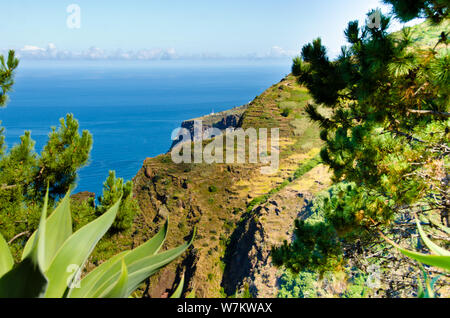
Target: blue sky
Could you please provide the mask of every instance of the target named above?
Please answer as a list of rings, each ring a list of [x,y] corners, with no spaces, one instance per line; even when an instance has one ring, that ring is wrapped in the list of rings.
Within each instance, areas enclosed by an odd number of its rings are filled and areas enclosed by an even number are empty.
[[[163,54],[182,56],[214,56],[219,55],[229,57],[247,56],[272,57],[290,55],[299,51],[302,45],[320,36],[331,52],[337,52],[344,41],[343,31],[349,21],[356,19],[363,20],[370,8],[382,7],[384,12],[388,9],[377,0],[220,0],[129,0],[125,1],[97,0],[73,0],[69,1],[55,0],[0,0],[0,10],[2,14],[0,21],[0,49],[22,49],[23,53],[35,51],[39,54],[46,54],[65,51],[67,57],[72,52],[82,52],[100,56],[106,52],[114,52],[119,55],[129,51],[136,52],[140,50],[149,56]],[[69,29],[65,23],[69,15],[65,10],[72,3],[78,4],[81,9],[81,29]]]

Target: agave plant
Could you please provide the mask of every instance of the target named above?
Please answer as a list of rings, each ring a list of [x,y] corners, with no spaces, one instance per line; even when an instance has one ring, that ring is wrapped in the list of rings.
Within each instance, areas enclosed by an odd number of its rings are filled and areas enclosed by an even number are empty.
[[[407,250],[401,247],[397,244],[383,235],[384,238],[398,250],[403,254],[415,260],[427,265],[437,267],[445,270],[450,272],[450,252],[439,246],[433,242],[428,238],[421,225],[418,219],[416,219],[417,226],[421,237],[426,246],[435,254],[427,254],[419,253]]]
[[[408,257],[418,261],[424,277],[425,285],[424,289],[422,281],[419,281],[419,289],[418,294],[419,298],[435,298],[434,285],[441,276],[438,276],[431,280],[429,277],[422,264],[424,264],[442,269],[446,271],[450,271],[450,252],[439,246],[429,239],[422,227],[418,219],[416,218],[417,227],[421,238],[425,244],[434,254],[427,254],[419,253],[405,249],[383,235],[384,239],[392,245],[403,254]],[[449,234],[450,230],[444,226],[438,225],[443,231]]]
[[[0,233],[0,298],[33,298],[37,297],[56,298],[122,298],[129,297],[138,287],[142,282],[182,254],[192,244],[193,236],[190,242],[165,252],[158,253],[167,236],[168,221],[158,234],[148,241],[135,249],[122,252],[100,265],[80,280],[81,273],[90,255],[98,242],[112,225],[118,211],[120,200],[100,217],[72,234],[72,221],[70,209],[70,193],[67,194],[51,215],[47,219],[48,193],[47,191],[38,228],[25,245],[20,263],[15,266],[12,255],[6,242]],[[182,294],[178,287],[175,296]]]

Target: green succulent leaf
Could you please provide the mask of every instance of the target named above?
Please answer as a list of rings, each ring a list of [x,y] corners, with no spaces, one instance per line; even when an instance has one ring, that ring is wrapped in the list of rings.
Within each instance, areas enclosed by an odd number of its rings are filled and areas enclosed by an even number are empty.
[[[415,260],[427,265],[432,266],[438,267],[446,270],[450,270],[450,256],[446,256],[434,255],[424,254],[410,251],[402,248],[398,245],[391,241],[389,241],[392,245],[398,249],[402,254]]]
[[[121,273],[115,285],[114,284],[112,288],[110,291],[106,292],[99,297],[101,298],[126,298],[128,295],[127,294],[128,272],[127,267],[123,258],[122,257],[121,266]]]
[[[422,264],[419,263],[419,266],[423,274],[425,283],[425,290],[422,286],[422,281],[420,278],[419,281],[420,286],[419,289],[418,294],[419,298],[435,298],[435,294],[433,288],[434,283],[430,282],[430,278],[429,278],[428,274]]]
[[[90,291],[106,272],[111,269],[114,265],[119,263],[121,259],[125,257],[131,251],[125,251],[114,256],[107,261],[103,263],[97,267],[81,280],[79,288],[71,289],[68,294],[68,298],[84,298],[86,294]]]
[[[177,287],[173,294],[170,298],[181,298],[184,287],[185,276],[183,275],[180,281],[180,282]]]
[[[68,238],[64,243],[53,260],[46,273],[49,280],[49,284],[46,297],[53,298],[58,298],[63,296],[71,282],[71,276],[77,277],[67,270],[72,266],[77,266],[80,272],[86,261],[98,242],[110,228],[117,214],[120,204],[120,200],[100,217],[82,228]]]
[[[128,294],[132,295],[131,294],[145,279],[154,274],[160,269],[168,264],[177,258],[185,252],[192,244],[195,237],[195,229],[191,239],[191,240],[183,245],[173,249],[144,259],[134,263],[129,267],[130,273],[130,277],[128,287]]]
[[[168,230],[168,222],[167,220],[163,227],[152,239],[133,250],[124,252],[110,259],[98,267],[86,276],[81,282],[80,288],[71,290],[68,297],[75,298],[79,298],[88,297],[96,289],[107,281],[111,277],[119,273],[121,268],[119,262],[122,256],[127,266],[139,260],[148,256],[155,255],[161,248],[166,238]]]
[[[1,234],[0,235],[0,278],[12,269],[14,264],[14,261],[10,251],[7,243]]]
[[[195,236],[195,232],[190,241],[176,248],[159,254],[146,257],[127,265],[129,273],[129,277],[127,295],[130,295],[143,281],[154,274],[160,269],[171,262],[187,250],[187,249],[192,243]],[[97,298],[117,279],[119,273],[112,276],[105,277],[101,281],[101,285],[97,283],[96,289],[90,292],[86,297]],[[127,262],[126,257],[125,258],[125,262]]]
[[[0,298],[39,298],[43,297],[46,291],[47,283],[47,279],[39,267],[32,258],[28,257],[15,268],[3,276],[0,280]]]
[[[42,264],[44,271],[48,269],[54,257],[59,249],[63,244],[72,234],[72,223],[70,207],[70,190],[55,210],[48,218],[46,224],[47,229],[46,234],[45,259],[43,264]],[[36,232],[35,231],[28,241],[24,249],[22,256],[22,261],[30,253]]]
[[[4,275],[0,280],[0,298],[39,298],[45,295],[48,285],[48,281],[42,269],[42,265],[45,260],[45,247],[46,225],[46,218],[48,202],[48,189],[44,201],[44,206],[41,215],[39,226],[33,241],[32,247],[27,257],[15,268]]]
[[[190,299],[191,297],[192,299],[196,298],[196,294],[195,290],[192,290],[187,296],[186,298]]]
[[[416,219],[417,226],[421,237],[424,242],[429,249],[436,254],[442,256],[450,256],[450,252],[444,249],[436,244],[430,240],[424,231],[419,221],[419,220]]]

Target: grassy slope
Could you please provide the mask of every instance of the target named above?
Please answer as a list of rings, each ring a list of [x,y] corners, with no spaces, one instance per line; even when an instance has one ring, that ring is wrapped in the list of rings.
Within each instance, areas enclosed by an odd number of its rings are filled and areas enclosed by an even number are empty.
[[[434,26],[427,22],[422,23],[414,26],[410,28],[411,32],[411,36],[415,47],[424,48],[433,48],[436,44],[443,30],[446,30],[447,33],[450,32],[450,20],[445,20],[442,24],[438,26]]]

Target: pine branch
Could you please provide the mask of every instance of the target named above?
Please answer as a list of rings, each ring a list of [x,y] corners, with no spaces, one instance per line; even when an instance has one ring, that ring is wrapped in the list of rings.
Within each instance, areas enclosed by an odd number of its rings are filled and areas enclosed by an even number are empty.
[[[0,188],[0,190],[8,190],[13,189],[17,187],[17,185],[2,185]]]
[[[440,112],[429,110],[417,110],[410,109],[406,110],[410,113],[412,113],[422,115],[433,115],[441,117],[450,118],[450,113],[444,112]]]
[[[316,106],[312,105],[313,104],[309,104],[305,107],[305,111],[311,120],[319,123],[319,126],[322,128],[328,129],[333,126],[333,122],[329,119],[320,114],[317,110]]]
[[[13,237],[8,243],[8,245],[9,245],[17,239],[22,236],[30,234],[29,233],[29,231],[25,231],[25,232],[20,233]]]
[[[405,137],[410,141],[415,141],[421,143],[425,143],[425,141],[419,139],[414,137],[413,136],[406,133],[401,132],[396,130],[390,130],[391,133],[399,135]]]

